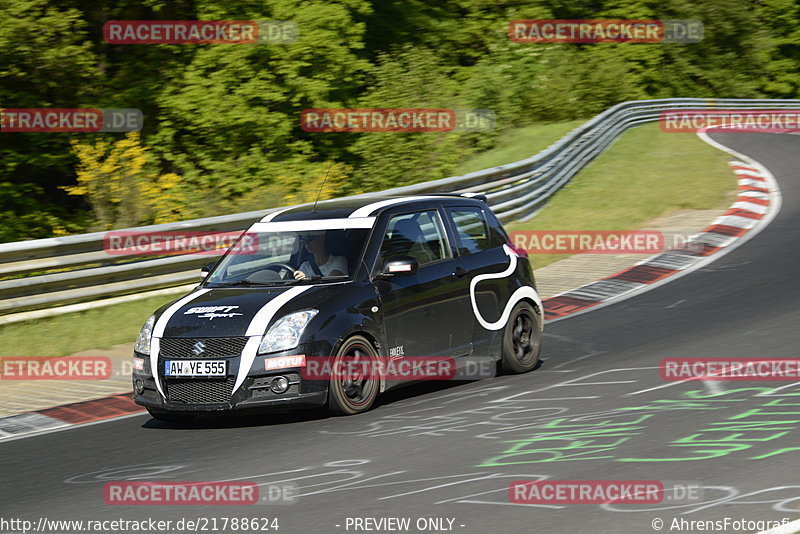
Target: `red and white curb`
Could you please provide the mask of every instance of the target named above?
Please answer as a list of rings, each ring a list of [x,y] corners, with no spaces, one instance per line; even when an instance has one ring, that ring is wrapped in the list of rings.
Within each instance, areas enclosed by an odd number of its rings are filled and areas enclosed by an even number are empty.
[[[708,143],[741,159],[730,163],[739,181],[739,193],[735,203],[706,229],[678,247],[647,259],[607,278],[593,282],[543,300],[546,321],[551,322],[601,307],[658,286],[666,282],[700,268],[739,246],[766,226],[775,216],[780,208],[781,199],[778,185],[771,173],[760,164],[717,143],[703,133],[699,136]],[[123,394],[0,418],[0,442],[119,418],[141,414],[145,411],[132,401],[132,393]]]
[[[702,232],[695,235],[682,245],[642,261],[609,277],[564,292],[543,301],[546,321],[551,322],[628,298],[701,268],[741,245],[768,225],[780,209],[781,201],[780,189],[772,174],[759,163],[712,140],[704,133],[697,134],[707,143],[733,155],[740,160],[730,162],[738,181],[738,198],[727,211]]]
[[[6,441],[32,434],[46,432],[99,422],[100,421],[138,414],[144,411],[141,406],[136,405],[132,399],[132,393],[127,393],[81,402],[0,418],[0,442]]]

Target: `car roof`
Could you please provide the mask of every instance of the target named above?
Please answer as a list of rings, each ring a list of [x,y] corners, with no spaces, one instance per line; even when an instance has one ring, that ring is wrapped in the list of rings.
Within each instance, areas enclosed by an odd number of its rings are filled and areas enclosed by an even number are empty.
[[[417,205],[424,206],[430,206],[431,201],[446,205],[457,205],[474,204],[478,206],[487,206],[479,200],[456,194],[438,194],[434,193],[429,195],[403,196],[363,196],[321,201],[316,206],[312,203],[286,208],[269,214],[261,220],[265,222],[283,222],[360,217],[375,217],[384,211],[400,205],[411,208]]]

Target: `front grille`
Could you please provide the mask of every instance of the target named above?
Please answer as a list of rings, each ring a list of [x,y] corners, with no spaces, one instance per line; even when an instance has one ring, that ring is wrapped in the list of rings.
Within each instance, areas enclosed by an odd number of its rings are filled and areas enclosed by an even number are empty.
[[[188,378],[180,379],[170,379],[166,381],[166,389],[167,399],[172,402],[180,402],[190,404],[215,404],[230,403],[235,377],[229,377],[225,380],[203,379]]]
[[[161,338],[160,343],[160,355],[166,359],[222,358],[235,357],[240,356],[248,340],[248,337],[233,337],[231,338]]]

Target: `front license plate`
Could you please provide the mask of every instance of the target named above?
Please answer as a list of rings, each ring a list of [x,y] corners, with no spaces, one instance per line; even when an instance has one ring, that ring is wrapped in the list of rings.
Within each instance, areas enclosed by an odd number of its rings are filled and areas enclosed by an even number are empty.
[[[166,377],[225,377],[227,373],[226,360],[172,360],[164,362],[165,369],[164,373]]]

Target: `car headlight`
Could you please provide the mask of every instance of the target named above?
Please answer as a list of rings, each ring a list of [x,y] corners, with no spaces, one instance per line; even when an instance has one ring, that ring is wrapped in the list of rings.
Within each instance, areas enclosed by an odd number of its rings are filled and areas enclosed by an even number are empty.
[[[155,315],[151,315],[142,327],[139,333],[134,349],[135,351],[146,355],[150,355],[151,349],[151,341],[155,320]]]
[[[287,350],[297,347],[304,330],[309,322],[319,311],[315,309],[310,309],[289,314],[283,317],[271,326],[264,336],[260,344],[258,353],[261,354]]]

